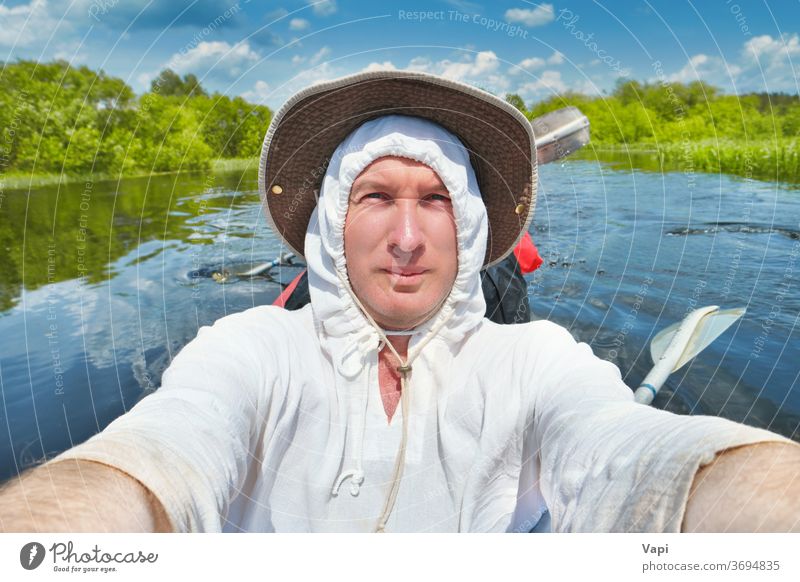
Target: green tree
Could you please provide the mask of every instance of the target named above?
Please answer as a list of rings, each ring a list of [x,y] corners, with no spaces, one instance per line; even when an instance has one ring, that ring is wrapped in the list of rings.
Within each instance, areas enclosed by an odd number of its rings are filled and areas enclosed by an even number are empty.
[[[515,94],[506,94],[505,99],[507,102],[511,104],[523,113],[527,113],[527,109],[523,100],[519,95]]]
[[[194,74],[187,74],[182,77],[169,68],[162,71],[151,83],[151,92],[160,94],[166,96],[207,96],[207,94]]]
[[[3,65],[0,75],[0,171],[78,174],[100,172],[114,175],[207,168],[214,158],[249,157],[257,155],[272,114],[268,108],[251,104],[239,97],[233,98],[217,94],[209,96],[193,74],[181,77],[167,68],[152,84],[154,90],[137,98],[131,88],[121,80],[85,67],[74,67],[63,61],[48,63],[19,61]]]

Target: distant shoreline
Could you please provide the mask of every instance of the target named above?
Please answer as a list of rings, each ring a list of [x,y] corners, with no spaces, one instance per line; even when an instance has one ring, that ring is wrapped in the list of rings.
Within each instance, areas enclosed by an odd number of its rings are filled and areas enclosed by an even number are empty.
[[[590,145],[572,156],[575,160],[606,162],[633,169],[670,172],[722,173],[741,177],[792,185],[800,184],[800,140],[752,141],[746,144],[734,143],[728,140],[721,140],[717,143],[706,141],[686,145],[672,142],[657,144],[645,142],[625,145],[607,144]],[[0,175],[0,191],[16,190],[72,183],[114,181],[152,176],[186,174],[202,172],[221,173],[254,171],[258,169],[259,157],[214,160],[208,170],[191,169],[173,172],[138,173],[118,176],[102,173],[84,175],[52,174],[27,174],[13,173]]]
[[[68,174],[30,174],[16,173],[0,174],[0,191],[18,190],[62,184],[109,182],[114,182],[127,179],[169,175],[192,174],[207,172],[215,173],[242,172],[258,169],[259,157],[252,158],[220,159],[212,161],[210,169],[191,169],[168,172],[135,173],[131,174],[115,175],[100,172],[91,174],[72,175]]]

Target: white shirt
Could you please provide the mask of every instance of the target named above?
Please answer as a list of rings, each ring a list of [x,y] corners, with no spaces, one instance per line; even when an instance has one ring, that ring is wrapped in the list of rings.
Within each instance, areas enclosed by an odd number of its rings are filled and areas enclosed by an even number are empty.
[[[555,531],[679,531],[688,490],[699,466],[712,460],[715,452],[735,445],[783,438],[768,432],[712,417],[683,417],[634,403],[615,366],[593,356],[587,344],[576,344],[565,329],[547,322],[501,326],[484,319],[479,330],[457,347],[457,356],[448,359],[449,346],[434,340],[429,349],[447,363],[436,370],[415,368],[412,374],[429,375],[431,382],[413,382],[407,466],[387,531],[529,531],[549,506]],[[335,389],[333,366],[320,350],[310,306],[294,313],[264,306],[221,319],[184,348],[164,375],[162,387],[93,438],[60,457],[92,459],[121,469],[145,484],[163,504],[178,531],[372,531],[383,506],[400,438],[401,411],[399,406],[390,425],[382,406],[375,363],[371,370],[363,453],[365,480],[357,496],[351,495],[346,481],[336,497],[330,492],[344,459],[349,398]]]

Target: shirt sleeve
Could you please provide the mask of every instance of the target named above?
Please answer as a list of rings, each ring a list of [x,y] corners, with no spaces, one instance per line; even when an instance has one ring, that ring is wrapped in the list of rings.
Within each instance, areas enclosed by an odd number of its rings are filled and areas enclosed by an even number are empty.
[[[779,435],[716,417],[678,415],[636,403],[631,390],[623,383],[618,367],[595,356],[588,345],[576,342],[564,328],[540,321],[533,377],[537,379],[533,401],[532,434],[540,462],[540,486],[551,514],[553,532],[680,532],[690,487],[699,468],[712,461],[718,452],[738,446],[768,441],[792,442]]]
[[[211,327],[202,327],[197,337],[183,348],[162,377],[162,386],[108,426],[105,430],[52,460],[75,459],[91,460],[112,466],[137,479],[161,501],[176,531],[221,531],[223,518],[231,501],[243,483],[272,391],[268,380],[274,360],[253,329],[257,322],[252,321],[247,312],[222,318]]]

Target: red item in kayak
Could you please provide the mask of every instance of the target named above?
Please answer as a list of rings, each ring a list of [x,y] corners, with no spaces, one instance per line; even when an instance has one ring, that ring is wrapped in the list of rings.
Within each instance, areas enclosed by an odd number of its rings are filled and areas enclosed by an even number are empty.
[[[543,259],[539,255],[538,250],[532,240],[530,235],[527,231],[513,251],[513,252],[520,266],[521,272],[525,274],[533,272],[543,263]]]
[[[291,295],[292,294],[306,271],[304,268],[294,279],[281,293],[275,300],[272,305],[278,306],[283,308]]]

